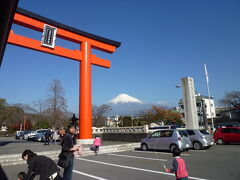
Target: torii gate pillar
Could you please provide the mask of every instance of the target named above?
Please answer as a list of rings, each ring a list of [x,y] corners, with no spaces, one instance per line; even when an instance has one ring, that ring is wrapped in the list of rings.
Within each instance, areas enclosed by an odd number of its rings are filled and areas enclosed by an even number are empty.
[[[91,90],[92,92],[91,85],[91,46],[87,43],[89,42],[83,42],[81,45],[82,56],[82,60],[80,63],[80,81],[79,110],[79,128],[80,134],[79,132],[80,143],[83,144],[88,144],[93,142],[87,142],[92,139],[92,99]]]

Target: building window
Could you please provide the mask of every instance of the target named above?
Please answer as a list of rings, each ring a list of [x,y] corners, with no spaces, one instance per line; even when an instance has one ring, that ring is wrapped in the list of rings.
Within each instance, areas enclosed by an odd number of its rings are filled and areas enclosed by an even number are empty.
[[[201,103],[196,103],[197,108],[198,107],[201,107]]]

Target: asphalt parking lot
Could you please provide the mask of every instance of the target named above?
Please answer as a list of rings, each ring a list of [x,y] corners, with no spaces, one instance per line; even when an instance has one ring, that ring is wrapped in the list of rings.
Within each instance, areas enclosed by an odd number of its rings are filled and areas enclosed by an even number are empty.
[[[170,153],[158,151],[150,151],[144,152],[135,150],[133,151],[128,151],[119,153],[101,154],[97,156],[92,156],[77,158],[75,161],[73,176],[73,180],[83,179],[84,180],[92,180],[96,179],[103,180],[117,180],[128,179],[135,180],[158,179],[171,180],[175,179],[174,174],[165,173],[162,163],[164,163],[167,167],[171,167],[172,160],[172,156]],[[240,145],[218,145],[206,150],[185,152],[181,155],[186,161],[190,179],[194,179],[198,180],[202,179],[225,180],[240,180]],[[27,166],[25,165],[17,165],[19,166],[3,167],[3,168],[10,180],[15,180],[18,172],[26,170]]]

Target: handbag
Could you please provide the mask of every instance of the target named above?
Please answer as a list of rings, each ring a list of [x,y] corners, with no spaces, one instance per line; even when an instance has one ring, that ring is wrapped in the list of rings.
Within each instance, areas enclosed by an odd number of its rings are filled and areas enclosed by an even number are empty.
[[[68,165],[70,161],[70,156],[71,156],[69,152],[61,152],[58,157],[59,157],[59,159],[57,164],[60,168],[61,167],[65,169]]]

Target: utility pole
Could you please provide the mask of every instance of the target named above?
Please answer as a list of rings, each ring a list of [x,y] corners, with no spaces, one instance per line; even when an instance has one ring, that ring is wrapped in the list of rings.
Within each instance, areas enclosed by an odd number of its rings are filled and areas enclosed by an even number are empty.
[[[206,111],[207,106],[203,100],[202,102],[202,108],[203,118],[203,122],[205,130],[208,130],[208,121]]]

